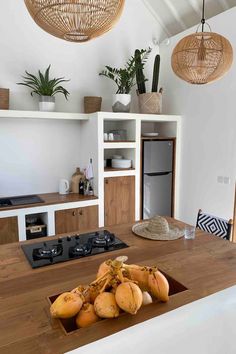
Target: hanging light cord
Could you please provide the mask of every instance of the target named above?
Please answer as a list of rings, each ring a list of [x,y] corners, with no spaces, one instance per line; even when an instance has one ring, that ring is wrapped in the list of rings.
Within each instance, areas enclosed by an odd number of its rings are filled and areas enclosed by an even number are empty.
[[[204,32],[204,26],[206,21],[205,20],[205,0],[203,0],[202,13],[202,17],[201,21],[202,27],[202,32]]]

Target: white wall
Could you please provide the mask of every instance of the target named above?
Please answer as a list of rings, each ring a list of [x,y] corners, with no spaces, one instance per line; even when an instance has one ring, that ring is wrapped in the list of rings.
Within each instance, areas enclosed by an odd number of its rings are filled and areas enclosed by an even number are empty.
[[[51,73],[55,76],[64,76],[72,80],[64,85],[71,93],[68,102],[60,95],[56,97],[57,111],[74,112],[83,112],[83,95],[98,95],[103,97],[102,109],[111,111],[111,94],[115,92],[115,85],[107,79],[98,76],[99,71],[103,69],[105,65],[122,66],[130,56],[136,48],[145,48],[152,44],[152,37],[157,35],[159,28],[156,22],[143,4],[141,0],[127,0],[122,17],[114,29],[103,36],[87,43],[79,44],[63,41],[48,34],[36,25],[28,13],[23,0],[0,1],[0,87],[10,88],[10,109],[38,110],[38,97],[31,98],[29,89],[17,85],[25,71],[36,73],[38,69],[45,70],[48,65],[52,64]],[[57,191],[59,177],[70,178],[74,169],[80,160],[79,137],[79,123],[56,121],[50,122],[46,121],[14,120],[0,119],[0,196]],[[152,66],[152,59],[159,47],[155,47],[147,65],[147,72],[150,73]],[[135,93],[133,93],[134,103],[136,100]]]
[[[38,109],[37,98],[32,99],[27,88],[15,84],[20,81],[25,69],[35,74],[39,68],[43,70],[50,64],[52,65],[52,75],[65,77],[72,80],[64,86],[72,93],[67,103],[62,95],[57,96],[57,111],[83,112],[83,95],[98,95],[104,98],[102,107],[104,111],[111,110],[111,94],[115,92],[115,85],[109,80],[98,75],[105,65],[122,66],[133,53],[136,48],[145,48],[152,44],[152,38],[158,31],[158,25],[141,0],[127,0],[122,17],[115,27],[108,33],[94,40],[81,44],[64,41],[50,35],[37,26],[30,16],[22,0],[0,1],[0,46],[1,50],[0,57],[0,87],[8,87],[11,91],[11,109]],[[151,64],[151,57],[149,63]]]
[[[59,178],[65,178],[69,179],[77,166],[79,159],[79,132],[80,134],[79,122],[55,120],[38,120],[20,119],[16,121],[15,119],[0,119],[0,196],[16,195],[36,193],[48,193],[58,191]]]
[[[169,47],[163,45],[160,47],[162,63],[161,80],[164,91],[164,113],[183,115],[182,151],[180,213],[180,218],[186,222],[195,223],[198,208],[201,208],[207,212],[226,218],[232,218],[233,212],[234,186],[236,174],[236,107],[235,103],[236,83],[236,66],[235,59],[230,72],[223,78],[217,82],[202,86],[191,85],[181,80],[173,74],[171,67],[171,54],[176,43],[187,34],[195,32],[196,27],[172,38]],[[212,30],[224,36],[230,40],[236,56],[236,39],[235,35],[236,7],[209,20]],[[217,183],[217,176],[229,176],[231,181],[229,185]]]

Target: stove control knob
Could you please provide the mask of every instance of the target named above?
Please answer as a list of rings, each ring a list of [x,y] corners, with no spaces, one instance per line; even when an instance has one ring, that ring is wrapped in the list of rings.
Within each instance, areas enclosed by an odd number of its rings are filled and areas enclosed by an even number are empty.
[[[71,236],[67,236],[67,241],[71,241]]]
[[[77,241],[80,237],[78,233],[76,236],[75,234],[75,238]]]
[[[62,238],[58,238],[58,243],[62,243],[63,241],[63,239]]]

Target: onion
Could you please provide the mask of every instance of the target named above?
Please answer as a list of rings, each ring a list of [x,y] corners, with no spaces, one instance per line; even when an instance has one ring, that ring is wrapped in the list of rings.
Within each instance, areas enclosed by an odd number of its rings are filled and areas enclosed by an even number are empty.
[[[143,296],[142,302],[142,306],[148,305],[149,304],[153,302],[152,299],[151,295],[147,292],[145,291],[143,292],[142,293],[142,298]]]
[[[65,292],[57,297],[57,298],[51,306],[50,309],[51,316],[54,318],[69,318],[75,316],[80,310],[83,304],[83,299],[81,295],[77,293]]]
[[[118,317],[119,315],[119,307],[118,307],[115,299],[115,295],[111,293],[107,292],[103,292],[96,297],[94,304],[94,308],[97,315],[102,318],[111,318]]]
[[[118,305],[122,310],[131,314],[136,314],[140,307],[141,307],[143,298],[142,293],[139,287],[135,283],[131,282],[126,282],[122,283],[118,286],[115,294],[115,298]]]
[[[112,261],[110,260],[108,260],[104,262],[99,266],[98,272],[96,277],[97,279],[101,277],[111,269],[110,265]]]
[[[149,269],[148,267],[144,267],[137,265],[133,264],[135,265],[131,265],[127,266],[128,273],[131,280],[138,282],[138,286],[143,290],[148,290],[148,281]]]
[[[94,303],[94,302],[96,298],[99,294],[100,287],[99,289],[99,287],[95,285],[91,285],[88,290],[89,296],[90,301],[88,302],[93,303]]]
[[[148,282],[150,291],[153,296],[164,302],[167,302],[169,299],[168,292],[169,294],[169,284],[167,280],[163,274],[159,271],[155,271],[154,273],[149,274]]]
[[[79,286],[75,288],[70,292],[75,293],[82,295],[84,298],[84,302],[90,302],[89,286],[87,285],[79,285]]]
[[[83,327],[81,328],[88,327],[99,320],[99,317],[97,316],[95,312],[94,307],[92,304],[87,303],[85,304],[84,304],[82,308],[78,314],[76,318],[76,323],[77,327]]]

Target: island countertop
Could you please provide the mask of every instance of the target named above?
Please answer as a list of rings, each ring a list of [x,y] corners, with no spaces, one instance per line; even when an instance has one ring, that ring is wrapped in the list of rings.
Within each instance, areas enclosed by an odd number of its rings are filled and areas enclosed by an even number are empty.
[[[195,240],[187,240],[183,238],[173,241],[152,241],[135,236],[131,230],[131,225],[112,226],[108,228],[131,247],[125,249],[93,256],[36,269],[32,269],[24,255],[20,243],[8,244],[0,247],[0,301],[1,305],[0,326],[0,354],[19,353],[63,353],[99,339],[192,302],[236,284],[236,245],[201,231],[197,229]],[[119,255],[128,255],[128,262],[143,265],[156,266],[185,286],[187,290],[171,296],[169,303],[155,303],[141,308],[137,315],[133,316],[128,314],[123,315],[116,319],[106,320],[101,321],[88,328],[80,329],[68,335],[63,332],[57,320],[50,320],[48,296],[70,290],[80,284],[86,284],[94,280],[99,264],[109,258],[114,258]],[[169,219],[170,222],[183,226],[180,222]]]

